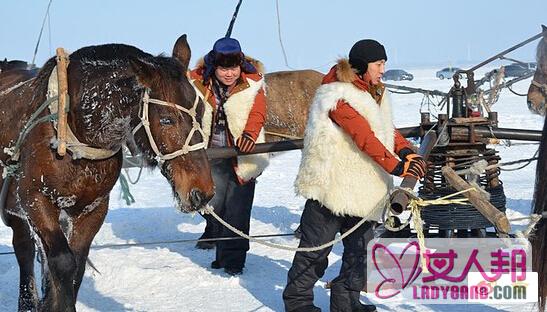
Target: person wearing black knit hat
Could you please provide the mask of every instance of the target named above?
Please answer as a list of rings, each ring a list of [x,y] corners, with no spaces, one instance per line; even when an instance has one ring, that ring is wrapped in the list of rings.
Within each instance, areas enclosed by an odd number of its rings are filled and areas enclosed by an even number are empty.
[[[197,68],[190,72],[190,78],[205,100],[205,110],[201,125],[205,135],[204,139],[208,147],[226,147],[235,146],[242,154],[254,151],[255,143],[265,143],[264,125],[266,114],[266,105],[263,72],[260,62],[245,56],[238,41],[233,38],[224,37],[216,41],[211,51],[198,63]],[[215,195],[209,203],[214,209],[215,213],[228,223],[249,235],[250,219],[256,179],[268,165],[268,154],[257,154],[236,157],[229,159],[211,160],[211,169],[215,187]],[[244,239],[211,242],[200,241],[195,246],[200,249],[211,249],[216,247],[216,256],[210,267],[217,269],[223,268],[225,272],[231,275],[242,274],[246,259],[246,254],[249,249],[249,241]],[[205,214],[206,227],[201,239],[207,239],[221,237],[235,237],[234,233],[222,225],[210,215]]]
[[[376,306],[361,304],[360,295],[366,284],[366,246],[372,238],[375,225],[381,218],[392,183],[392,176],[410,176],[420,179],[425,175],[425,161],[414,152],[410,143],[395,129],[392,120],[389,96],[381,81],[387,59],[384,47],[378,41],[367,39],[358,41],[350,50],[349,59],[342,59],[324,76],[322,84],[317,90],[311,106],[305,133],[301,162],[295,185],[296,193],[307,199],[300,223],[301,238],[299,247],[313,247],[322,245],[334,240],[337,233],[344,234],[364,219],[364,223],[343,239],[342,263],[339,275],[331,281],[330,312],[353,311],[376,311]],[[283,294],[285,310],[292,312],[322,311],[313,304],[313,287],[328,266],[328,256],[332,247],[309,252],[296,252]]]
[[[378,61],[382,61],[387,62],[387,57],[385,49],[383,45],[376,41],[371,39],[365,39],[359,41],[354,44],[349,53],[349,62],[351,66],[355,69],[358,75],[362,75],[367,72],[368,63],[373,63]]]

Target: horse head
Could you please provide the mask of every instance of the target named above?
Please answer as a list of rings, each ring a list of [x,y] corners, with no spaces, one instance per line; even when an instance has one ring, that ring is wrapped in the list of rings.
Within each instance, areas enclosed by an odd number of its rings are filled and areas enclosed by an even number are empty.
[[[163,175],[167,178],[171,185],[179,210],[186,211],[199,209],[211,199],[214,193],[208,162],[205,152],[204,134],[200,126],[205,107],[203,102],[189,81],[186,75],[191,54],[185,34],[176,41],[173,50],[173,59],[167,59],[173,66],[163,66],[164,71],[156,71],[147,63],[137,59],[131,63],[133,69],[136,73],[140,84],[149,90],[149,105],[148,118],[141,114],[141,124],[147,123],[142,118],[148,119],[149,129],[144,126],[137,131],[134,138],[140,149],[144,151],[148,164],[159,166]]]
[[[158,166],[171,185],[179,209],[185,212],[201,209],[213,195],[213,184],[205,151],[200,123],[204,110],[204,105],[185,75],[191,53],[184,34],[175,44],[173,57],[153,56],[132,47],[118,44],[83,48],[70,55],[69,76],[69,94],[71,94],[71,108],[68,118],[68,122],[75,135],[84,143],[98,148],[116,151],[127,141],[134,141],[144,158],[146,165],[150,167]]]
[[[546,108],[545,107],[547,95],[547,27],[542,24],[543,37],[540,41],[537,48],[537,67],[531,84],[528,91],[527,100],[528,108],[533,112],[541,115],[545,115]]]

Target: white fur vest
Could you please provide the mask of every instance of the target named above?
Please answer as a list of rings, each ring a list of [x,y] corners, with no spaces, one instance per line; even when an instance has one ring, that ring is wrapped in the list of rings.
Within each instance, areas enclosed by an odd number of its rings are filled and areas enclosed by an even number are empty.
[[[349,135],[329,118],[329,112],[335,109],[339,99],[343,99],[353,108],[368,121],[376,136],[388,150],[394,151],[394,128],[392,119],[391,104],[386,90],[379,106],[370,94],[359,89],[350,83],[342,82],[334,82],[320,86],[311,105],[305,135],[300,168],[295,183],[296,193],[307,198],[317,200],[337,215],[343,215],[363,217],[369,220],[380,220],[384,208],[387,203],[389,190],[393,184],[391,175],[380,166],[370,157],[360,150]]]
[[[246,124],[257,94],[264,86],[264,79],[255,82],[251,79],[247,79],[249,87],[230,96],[224,104],[228,127],[230,132],[235,140],[241,136]],[[235,169],[237,176],[244,181],[249,181],[250,179],[258,177],[269,164],[269,155],[265,153],[263,154],[257,154],[241,156],[237,156],[237,166]],[[210,138],[213,115],[213,110],[211,104],[206,104],[201,126],[205,134],[205,144],[207,145]],[[266,138],[263,127],[255,143],[264,143]],[[205,96],[202,94],[202,98]]]

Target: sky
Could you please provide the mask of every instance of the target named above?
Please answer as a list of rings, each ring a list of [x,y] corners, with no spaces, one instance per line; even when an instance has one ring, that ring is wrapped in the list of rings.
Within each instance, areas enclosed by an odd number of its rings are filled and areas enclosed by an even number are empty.
[[[439,67],[473,65],[540,32],[542,24],[547,24],[547,0],[497,1],[474,0],[448,1],[433,0],[413,1],[375,1],[279,0],[244,0],[231,35],[240,41],[245,53],[262,61],[268,71],[296,69],[314,69],[324,72],[339,58],[346,56],[355,41],[372,37],[385,45],[388,57],[388,68],[426,66]],[[53,0],[35,62],[40,67],[60,45],[71,52],[84,46],[108,43],[123,43],[133,45],[151,54],[170,53],[177,38],[186,32],[193,54],[192,63],[208,52],[216,39],[224,36],[237,2],[236,0],[163,1],[124,0],[108,1]],[[2,0],[0,7],[0,58],[31,60],[49,0]],[[508,56],[524,61],[534,61],[537,40]],[[288,62],[285,63],[278,34],[279,26]],[[276,9],[276,1],[279,5],[279,25]]]

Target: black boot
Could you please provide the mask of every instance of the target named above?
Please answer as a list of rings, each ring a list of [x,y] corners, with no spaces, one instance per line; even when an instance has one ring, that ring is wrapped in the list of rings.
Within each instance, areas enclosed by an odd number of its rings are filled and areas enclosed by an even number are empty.
[[[224,272],[232,276],[240,275],[243,274],[243,268],[241,267],[225,267],[224,270]]]
[[[351,311],[354,312],[372,312],[377,311],[376,306],[374,305],[368,305],[361,303],[359,299],[360,295],[360,292],[356,291],[352,291],[349,296],[350,297],[351,307]]]

